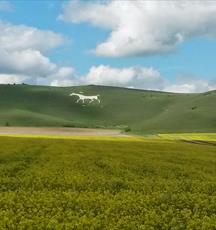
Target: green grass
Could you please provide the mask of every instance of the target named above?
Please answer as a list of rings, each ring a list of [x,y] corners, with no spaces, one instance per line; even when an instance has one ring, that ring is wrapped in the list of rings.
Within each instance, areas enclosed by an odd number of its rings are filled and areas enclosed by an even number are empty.
[[[216,99],[216,91],[199,94],[179,94],[139,90],[113,87],[97,86],[57,87],[20,85],[0,85],[0,93],[1,97],[0,104],[0,126],[8,125],[15,126],[71,126],[80,127],[121,128],[130,132],[139,134],[154,133],[201,132],[216,132],[216,121],[215,117],[216,111],[215,103]],[[68,96],[73,92],[79,93],[81,90],[86,95],[95,95],[99,94],[101,98],[101,104],[94,103],[84,106],[80,103],[76,103],[76,98]]]
[[[154,139],[149,138],[143,139],[94,138],[84,139],[80,138],[68,139],[62,139],[7,137],[0,137],[0,229],[125,229],[144,229],[148,230],[159,229],[176,229],[212,230],[216,228],[216,146],[190,144],[174,140]]]

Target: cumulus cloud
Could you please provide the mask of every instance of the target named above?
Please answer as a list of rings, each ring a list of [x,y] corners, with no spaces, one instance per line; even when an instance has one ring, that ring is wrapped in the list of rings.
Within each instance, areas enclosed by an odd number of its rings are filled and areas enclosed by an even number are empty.
[[[19,84],[28,79],[28,76],[24,75],[12,74],[0,74],[0,84],[7,84],[14,83]]]
[[[15,51],[27,49],[34,49],[39,51],[42,52],[55,48],[64,43],[65,39],[63,35],[47,30],[40,30],[36,28],[23,25],[15,25],[8,23],[0,21],[0,48],[5,49],[8,51]]]
[[[51,73],[55,70],[56,66],[55,64],[51,63],[49,59],[41,54],[40,51],[36,50],[30,49],[15,51],[8,51],[5,49],[0,49],[0,72],[12,74],[12,73],[21,74],[25,74],[31,76],[45,76]]]
[[[156,89],[162,89],[164,83],[163,79],[158,71],[152,68],[135,67],[123,68],[115,68],[108,66],[101,65],[99,66],[95,66],[91,67],[88,73],[84,76],[80,78],[80,82],[84,84],[92,84],[116,86],[131,87],[138,88],[151,89],[155,88]]]
[[[47,51],[51,50],[65,43],[65,37],[55,32],[46,30],[41,30],[36,28],[23,25],[15,25],[0,21],[0,84],[15,83],[20,83],[24,82],[56,86],[83,85],[89,84],[118,86],[154,90],[158,90],[176,92],[201,92],[216,89],[216,85],[208,81],[197,79],[188,79],[181,81],[170,82],[165,79],[158,70],[151,67],[134,66],[130,67],[118,68],[105,65],[92,66],[84,76],[77,76],[73,67],[69,66],[61,66],[51,61],[47,55]],[[69,18],[75,22],[86,21],[87,11],[80,14],[84,6],[91,11],[95,6],[95,2],[86,3],[86,6],[79,2],[69,3],[74,4],[80,7],[80,12],[75,12],[76,16],[75,19]],[[118,30],[119,26],[118,13],[109,20],[105,17],[102,26],[112,30]],[[100,7],[100,11],[106,16],[110,14],[109,6],[112,8],[112,4],[119,4],[117,0],[114,2],[107,2],[102,5],[98,3]],[[210,27],[206,29],[206,35],[214,35]],[[134,46],[129,47],[128,44],[125,44],[125,51],[132,50]],[[93,25],[101,26],[101,20],[97,19]],[[89,18],[98,17],[99,13],[95,16],[93,10]],[[65,15],[61,15],[62,19],[66,20]],[[126,5],[134,1],[127,3],[121,2]],[[118,52],[118,57],[120,49],[116,49]],[[201,32],[197,30],[197,35]],[[124,35],[127,36],[127,30]],[[102,11],[106,8],[106,12]],[[122,46],[119,42],[118,46]],[[167,44],[170,45],[169,41]]]
[[[216,83],[214,82],[199,79],[199,78],[189,76],[179,77],[172,82],[167,80],[163,77],[159,71],[151,67],[147,68],[141,67],[140,66],[124,68],[115,68],[110,66],[104,65],[97,66],[92,66],[89,70],[87,74],[83,76],[77,76],[74,70],[69,67],[65,68],[61,68],[59,72],[55,75],[51,75],[50,78],[42,79],[49,82],[53,86],[60,86],[89,85],[91,84],[96,85],[117,86],[121,87],[142,89],[149,90],[156,90],[169,92],[188,93],[193,93],[204,92],[216,89]]]
[[[192,1],[188,0],[176,1],[145,1],[141,0],[127,1],[116,0],[100,1],[91,1],[87,3],[79,0],[66,3],[63,8],[63,12],[58,18],[67,22],[78,23],[86,22],[96,26],[104,28],[111,31],[110,35],[107,40],[98,45],[94,51],[97,55],[118,57],[119,56],[124,56],[145,55],[170,52],[180,43],[187,39],[200,36],[216,37],[216,3],[213,1]]]
[[[176,83],[168,84],[164,87],[163,91],[171,92],[186,93],[193,93],[206,92],[211,90],[215,90],[216,88],[216,84],[210,81],[204,80],[202,80],[198,78],[194,78],[193,80],[188,79],[188,80],[185,79],[184,81],[180,82],[177,81]]]
[[[50,79],[55,79],[49,83],[53,86],[58,86],[79,85],[87,85],[91,84],[98,85],[117,86],[134,88],[162,90],[164,86],[165,82],[160,73],[160,72],[151,67],[149,68],[140,67],[116,68],[110,66],[104,65],[97,66],[92,66],[89,70],[87,74],[83,76],[77,76],[74,69],[70,67],[60,68],[59,71],[54,74],[50,75]]]
[[[78,84],[78,80],[76,79],[75,70],[71,67],[60,67],[57,72],[49,76],[50,80],[50,85],[53,86],[69,86]]]
[[[5,22],[0,21],[0,83],[20,83],[24,81],[28,81],[30,83],[40,82],[48,84],[56,78],[62,78],[63,76],[68,79],[72,76],[72,68],[68,67],[60,66],[54,63],[46,56],[46,52],[59,46],[63,44],[66,40],[63,35],[47,30],[41,30],[36,28],[23,25],[15,25]],[[47,80],[43,80],[44,77]]]

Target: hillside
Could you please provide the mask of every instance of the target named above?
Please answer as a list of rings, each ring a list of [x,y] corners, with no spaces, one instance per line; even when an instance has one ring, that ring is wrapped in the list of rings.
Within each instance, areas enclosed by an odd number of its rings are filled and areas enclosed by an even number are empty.
[[[216,99],[216,92],[212,91],[207,93],[197,94],[179,94],[151,91],[130,89],[114,87],[98,86],[55,87],[43,86],[15,85],[0,85],[0,93],[1,97],[0,104],[0,126],[54,126],[89,127],[98,127],[121,128],[130,127],[132,132],[141,133],[155,133],[178,132],[216,132],[216,109],[215,105]],[[70,93],[81,93],[85,95],[100,95],[101,104],[96,101],[89,103],[75,102],[79,98],[75,96],[69,96]]]

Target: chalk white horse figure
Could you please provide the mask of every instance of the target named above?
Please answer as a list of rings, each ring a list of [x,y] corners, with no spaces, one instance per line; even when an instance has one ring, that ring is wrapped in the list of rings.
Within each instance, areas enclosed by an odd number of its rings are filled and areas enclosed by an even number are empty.
[[[82,101],[83,104],[85,101],[86,100],[90,100],[89,104],[90,103],[93,102],[95,100],[99,102],[100,104],[100,101],[99,96],[101,95],[90,96],[86,96],[81,94],[75,93],[71,93],[70,96],[75,96],[79,97],[77,101],[75,102],[79,103],[77,102]]]

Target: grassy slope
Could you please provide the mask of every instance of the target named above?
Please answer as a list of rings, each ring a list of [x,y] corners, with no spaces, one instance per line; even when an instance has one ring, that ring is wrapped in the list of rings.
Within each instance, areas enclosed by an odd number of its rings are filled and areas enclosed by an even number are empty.
[[[173,229],[210,230],[216,228],[216,157],[216,146],[205,146],[172,141],[157,140],[135,141],[131,145],[131,139],[123,141],[105,140],[99,138],[95,140],[58,140],[49,139],[12,138],[0,137],[0,229],[74,229],[78,230],[89,229],[141,229],[145,230],[162,229]]]
[[[59,88],[55,87],[15,85],[0,85],[0,92],[1,97],[0,104],[0,125],[5,125],[7,121],[12,125],[31,126],[58,126],[71,125],[92,127],[96,126],[107,127],[130,126],[134,132],[140,133],[191,132],[216,132],[216,120],[215,116],[216,110],[215,104],[216,98],[216,92],[211,92],[203,94],[177,94],[138,90],[111,87],[95,86],[87,86]],[[68,96],[72,92],[79,92],[81,91],[88,95],[93,95],[100,94],[102,103],[99,106],[96,102],[86,106],[75,103],[76,99]]]

